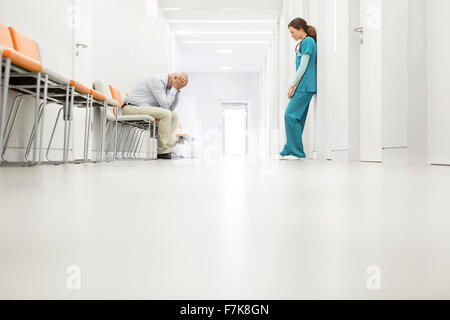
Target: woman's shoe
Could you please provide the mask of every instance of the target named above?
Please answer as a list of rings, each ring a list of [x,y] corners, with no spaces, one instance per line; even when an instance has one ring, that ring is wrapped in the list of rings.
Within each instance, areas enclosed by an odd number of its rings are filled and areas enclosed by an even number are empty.
[[[305,160],[305,158],[302,158],[295,156],[290,155],[288,156],[283,157],[283,160],[298,161]]]
[[[272,160],[286,160],[284,159],[285,157],[281,155],[277,155],[273,157]]]

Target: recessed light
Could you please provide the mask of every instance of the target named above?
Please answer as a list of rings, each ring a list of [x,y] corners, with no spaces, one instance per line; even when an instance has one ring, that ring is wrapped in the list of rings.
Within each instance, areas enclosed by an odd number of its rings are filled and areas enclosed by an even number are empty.
[[[229,54],[233,53],[233,50],[227,49],[220,49],[215,51],[219,54]]]
[[[169,23],[269,23],[273,24],[277,22],[277,20],[168,20]]]
[[[263,31],[262,32],[256,31],[248,31],[250,32],[244,31],[183,31],[179,30],[181,31],[175,31],[174,33],[178,35],[217,35],[215,34],[224,35],[273,35],[273,32],[269,32]]]
[[[207,45],[218,44],[222,45],[235,44],[255,44],[253,45],[262,44],[270,44],[270,42],[268,41],[180,41],[181,44],[203,44]]]
[[[230,66],[223,66],[219,68],[220,70],[224,71],[228,71],[234,69]]]

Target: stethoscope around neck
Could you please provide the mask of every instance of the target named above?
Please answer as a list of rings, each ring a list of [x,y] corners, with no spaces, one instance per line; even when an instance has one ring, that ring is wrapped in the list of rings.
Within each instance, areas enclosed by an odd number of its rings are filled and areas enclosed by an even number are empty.
[[[302,41],[301,41],[296,45],[295,52],[297,54],[298,54],[301,48],[301,45]]]

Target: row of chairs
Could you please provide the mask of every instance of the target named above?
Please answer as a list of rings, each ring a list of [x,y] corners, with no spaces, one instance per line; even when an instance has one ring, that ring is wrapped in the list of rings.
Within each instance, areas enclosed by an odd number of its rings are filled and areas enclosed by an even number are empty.
[[[113,159],[117,159],[121,143],[126,134],[126,128],[129,132],[123,150],[130,150],[129,137],[133,131],[132,147],[134,156],[145,131],[148,133],[148,144],[147,159],[155,159],[157,155],[155,151],[157,120],[150,116],[121,116],[122,96],[119,90],[111,85],[107,86],[98,81],[94,83],[94,89],[89,86],[72,79],[68,79],[49,67],[42,61],[38,43],[12,27],[8,27],[0,23],[0,144],[1,154],[0,161],[1,165],[35,165],[43,163],[43,129],[46,107],[50,104],[56,104],[60,107],[47,149],[47,162],[56,164],[69,162],[70,135],[72,130],[73,112],[74,107],[86,109],[85,116],[83,159],[74,162],[89,162],[89,146],[91,127],[92,110],[98,107],[101,112],[101,152],[100,161],[110,160],[105,155],[107,133],[113,128],[113,134],[108,136],[113,137]],[[25,99],[31,97],[35,99],[33,124],[24,156],[24,161],[6,161],[5,156],[18,114]],[[49,160],[49,152],[61,114],[64,122],[62,159],[56,160]],[[16,92],[10,111],[7,116],[8,95],[11,89]]]

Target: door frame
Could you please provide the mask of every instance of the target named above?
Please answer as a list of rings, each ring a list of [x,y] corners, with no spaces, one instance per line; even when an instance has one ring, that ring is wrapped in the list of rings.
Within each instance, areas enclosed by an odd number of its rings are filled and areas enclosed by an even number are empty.
[[[221,125],[222,141],[222,148],[224,156],[226,155],[225,151],[225,113],[226,109],[230,109],[231,108],[226,108],[225,105],[239,105],[246,106],[243,108],[235,108],[238,109],[244,109],[246,114],[245,121],[245,128],[246,132],[245,137],[245,151],[244,155],[247,155],[248,153],[249,146],[248,141],[248,131],[249,127],[248,122],[248,118],[249,102],[247,101],[243,101],[223,100],[219,100],[219,104],[221,113],[221,122],[220,127]]]

